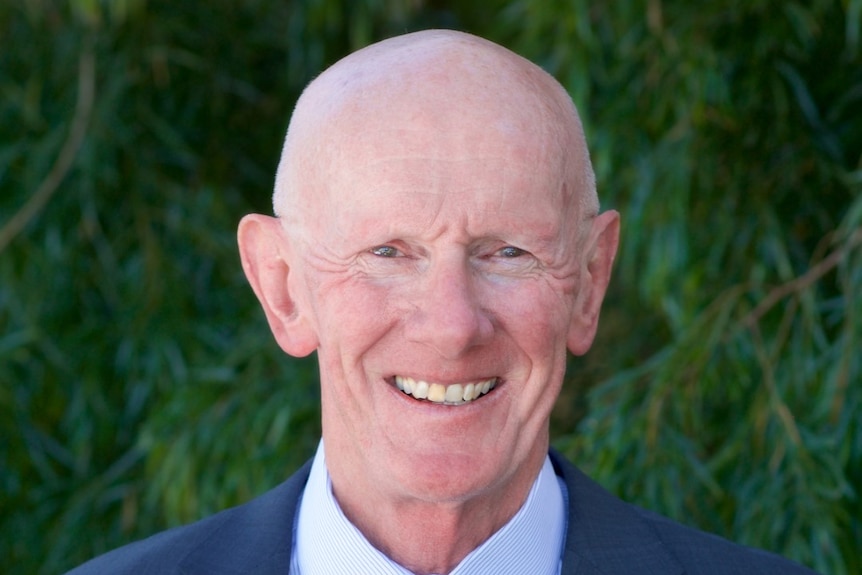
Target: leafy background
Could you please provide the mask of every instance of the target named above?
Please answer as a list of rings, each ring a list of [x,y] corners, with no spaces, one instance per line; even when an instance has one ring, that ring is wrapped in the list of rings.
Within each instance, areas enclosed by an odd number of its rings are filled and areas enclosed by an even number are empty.
[[[234,231],[241,214],[266,211],[280,144],[297,93],[316,73],[348,52],[385,36],[428,27],[456,27],[499,41],[547,68],[568,88],[583,114],[604,204],[623,212],[622,250],[596,345],[587,357],[574,360],[552,424],[555,444],[586,471],[627,499],[742,542],[774,550],[830,574],[862,573],[862,214],[862,0],[748,1],[637,0],[604,4],[580,0],[464,1],[400,0],[185,0],[0,0],[0,326],[0,553],[8,573],[57,573],[125,542],[248,499],[281,481],[313,451],[319,432],[315,365],[283,356],[273,341],[237,261]]]

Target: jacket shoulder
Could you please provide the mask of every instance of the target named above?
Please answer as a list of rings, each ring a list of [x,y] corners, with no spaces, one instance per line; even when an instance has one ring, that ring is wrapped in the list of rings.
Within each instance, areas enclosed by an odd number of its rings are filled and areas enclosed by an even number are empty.
[[[610,493],[552,450],[551,459],[558,476],[563,479],[567,489],[568,520],[562,574],[616,574],[633,573],[663,575],[756,575],[770,574],[811,575],[813,571],[772,553],[744,546],[685,525],[623,501]]]
[[[220,512],[196,522],[164,531],[142,540],[121,547],[97,557],[70,571],[67,575],[92,575],[108,573],[120,575],[159,575],[226,572],[241,573],[251,566],[254,573],[276,572],[289,563],[292,550],[293,523],[299,499],[306,482],[310,466],[310,462],[282,484],[246,503]],[[260,565],[263,559],[268,565]]]
[[[686,526],[658,514],[632,506],[642,518],[651,525],[657,536],[685,568],[687,574],[694,575],[729,574],[752,574],[811,575],[815,572],[799,564],[767,551],[735,543],[716,535]]]
[[[190,547],[194,547],[207,537],[208,533],[216,529],[221,522],[235,510],[231,509],[194,523],[164,531],[144,539],[125,545],[94,558],[72,570],[66,575],[93,575],[109,573],[120,575],[150,575],[163,574],[168,575],[178,573],[177,567],[179,563],[187,554]]]

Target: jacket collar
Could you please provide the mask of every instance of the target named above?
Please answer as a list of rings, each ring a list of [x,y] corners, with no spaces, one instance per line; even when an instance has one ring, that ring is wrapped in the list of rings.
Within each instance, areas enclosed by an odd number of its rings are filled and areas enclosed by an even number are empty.
[[[562,575],[604,575],[629,573],[670,575],[683,573],[683,568],[668,551],[653,529],[636,507],[626,503],[612,495],[584,474],[555,451],[551,449],[550,456],[556,472],[565,482],[568,492],[568,522],[563,554]]]
[[[294,522],[302,492],[307,481],[311,465],[309,460],[305,465],[279,486],[245,504],[218,514],[203,521],[212,523],[209,529],[201,530],[207,535],[195,545],[179,565],[179,572],[188,575],[286,575],[290,572],[291,555],[293,546]]]
[[[671,555],[637,508],[619,500],[590,479],[552,449],[550,455],[556,474],[563,479],[567,487],[568,523],[564,545],[562,575],[608,575],[618,573],[633,573],[670,575],[683,573],[683,569]],[[209,529],[201,530],[207,535],[194,545],[180,564],[180,572],[186,574],[228,575],[253,574],[289,574],[293,544],[294,520],[311,465],[311,460],[281,485],[244,505],[218,514],[204,521],[211,524]]]

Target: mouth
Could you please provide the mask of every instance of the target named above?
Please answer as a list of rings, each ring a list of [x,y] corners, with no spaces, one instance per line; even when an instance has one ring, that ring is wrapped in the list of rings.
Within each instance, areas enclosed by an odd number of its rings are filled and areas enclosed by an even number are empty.
[[[418,400],[425,400],[437,404],[455,406],[467,404],[485,395],[495,388],[498,382],[498,377],[461,384],[460,383],[445,385],[438,383],[430,383],[423,380],[416,380],[410,377],[395,375],[394,380],[396,387],[404,393]]]

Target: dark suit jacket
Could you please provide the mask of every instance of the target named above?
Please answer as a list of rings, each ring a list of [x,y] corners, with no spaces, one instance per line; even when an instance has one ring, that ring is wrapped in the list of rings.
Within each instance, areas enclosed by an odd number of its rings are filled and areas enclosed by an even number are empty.
[[[740,546],[718,537],[695,530],[619,500],[552,451],[551,456],[556,473],[565,480],[568,490],[568,522],[563,561],[562,575],[635,574],[673,575],[754,574],[800,574],[812,572],[796,564],[766,552]],[[310,471],[310,461],[284,483],[250,502],[222,512],[193,524],[169,530],[102,555],[72,571],[69,575],[110,574],[160,575],[178,574],[189,575],[288,574],[291,560],[293,525],[298,502]],[[362,573],[361,566],[357,566],[356,573]]]

